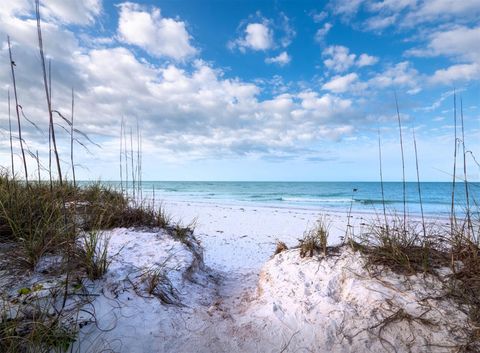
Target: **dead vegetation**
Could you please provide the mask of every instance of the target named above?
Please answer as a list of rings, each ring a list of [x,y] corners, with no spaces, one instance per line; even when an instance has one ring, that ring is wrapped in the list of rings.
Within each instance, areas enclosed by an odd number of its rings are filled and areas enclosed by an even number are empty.
[[[326,217],[322,217],[317,220],[316,226],[311,229],[305,232],[303,238],[299,240],[300,257],[312,257],[315,252],[319,251],[323,256],[327,256],[327,242],[328,240],[330,223]]]

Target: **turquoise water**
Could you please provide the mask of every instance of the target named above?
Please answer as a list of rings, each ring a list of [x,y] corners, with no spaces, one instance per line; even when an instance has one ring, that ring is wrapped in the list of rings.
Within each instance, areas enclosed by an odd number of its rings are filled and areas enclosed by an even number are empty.
[[[268,206],[292,208],[317,208],[347,211],[352,205],[352,210],[364,212],[380,212],[383,208],[380,182],[202,182],[148,181],[143,183],[144,196],[151,196],[154,190],[156,200],[172,200],[196,202]],[[444,182],[424,182],[420,184],[424,211],[427,214],[448,215],[451,207],[452,184]],[[384,187],[384,200],[386,208],[391,211],[403,212],[403,186],[401,182],[385,182]],[[417,183],[406,183],[407,207],[409,213],[416,214],[420,213],[420,206]],[[456,198],[457,212],[462,213],[466,206],[465,188],[464,183],[456,183]],[[480,183],[469,183],[470,202],[472,206],[480,200]]]

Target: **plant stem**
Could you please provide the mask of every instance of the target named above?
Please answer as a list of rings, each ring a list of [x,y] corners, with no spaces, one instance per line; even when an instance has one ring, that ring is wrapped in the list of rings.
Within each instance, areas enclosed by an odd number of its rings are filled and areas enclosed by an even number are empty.
[[[71,163],[73,179],[74,189],[76,186],[76,177],[75,173],[74,156],[74,98],[74,90],[72,86],[71,97],[71,134],[70,132],[71,138]]]
[[[473,235],[473,225],[471,219],[470,204],[469,195],[469,191],[467,175],[466,155],[465,144],[464,124],[463,111],[463,102],[461,96],[460,99],[460,104],[461,122],[462,136],[463,158],[464,183],[465,187],[466,203],[467,226],[467,229],[472,233],[468,235],[474,236]]]
[[[413,135],[414,149],[415,153],[416,169],[417,179],[417,183],[419,198],[421,212],[422,224],[423,233],[424,237],[424,242],[426,239],[426,226],[425,222],[423,206],[421,190],[420,178],[419,169],[418,156],[416,140],[415,131],[415,126],[413,126],[412,131]]]
[[[123,116],[122,118],[120,128],[120,148],[119,159],[120,177],[120,183],[121,189],[122,195],[124,191],[123,186],[123,171],[122,162],[123,142],[123,124],[124,126]]]
[[[455,196],[456,176],[456,172],[457,150],[457,127],[456,104],[456,93],[454,89],[454,145],[454,153],[453,176],[452,185],[451,208],[451,233],[452,237],[454,232],[454,227],[456,223],[455,210]]]
[[[382,200],[384,219],[385,223],[385,227],[388,227],[388,225],[386,213],[386,209],[384,191],[383,175],[382,166],[382,161],[381,142],[380,129],[378,129],[378,140],[379,160],[379,168],[380,174],[381,190]]]
[[[13,144],[12,135],[11,116],[11,107],[10,90],[8,90],[8,108],[9,128],[9,140],[10,144],[11,160],[12,176],[14,179],[15,175],[14,163]]]
[[[398,102],[397,96],[395,91],[395,100],[398,122],[399,127],[400,145],[401,149],[402,167],[402,174],[403,196],[403,227],[404,233],[406,230],[407,213],[406,208],[406,188],[405,167],[404,152],[403,143],[402,128],[400,115],[399,111]]]
[[[63,185],[62,179],[62,175],[59,156],[56,143],[55,132],[53,122],[53,117],[50,98],[48,85],[46,72],[45,59],[43,48],[43,43],[41,29],[40,9],[39,0],[35,0],[36,10],[37,29],[38,39],[38,43],[41,61],[45,91],[47,101],[47,105],[49,116],[49,121],[51,130],[51,134],[56,160],[58,174],[60,185]]]
[[[16,86],[15,72],[14,67],[15,67],[15,63],[12,58],[12,54],[10,41],[10,37],[8,35],[7,40],[8,44],[9,52],[10,63],[11,69],[15,100],[17,120],[18,124],[18,132],[23,162],[25,175],[26,184],[28,185],[28,174],[26,161],[24,148],[23,146],[23,142],[21,124],[19,109],[18,98]]]
[[[52,127],[49,123],[49,135],[48,139],[49,143],[49,172],[50,188],[52,191],[53,186],[52,171],[52,161],[51,132],[51,127]],[[49,60],[49,90],[50,102],[52,99],[52,93],[51,74],[51,60]]]

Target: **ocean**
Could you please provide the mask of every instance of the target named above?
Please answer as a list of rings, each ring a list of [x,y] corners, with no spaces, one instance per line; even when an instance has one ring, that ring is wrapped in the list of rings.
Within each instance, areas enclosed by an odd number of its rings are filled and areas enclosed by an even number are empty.
[[[351,207],[354,212],[383,212],[383,203],[389,212],[403,212],[403,182],[384,182],[384,199],[382,199],[381,182],[239,182],[181,181],[143,181],[142,186],[144,197],[150,198],[154,196],[156,201],[181,201],[220,204],[229,204],[251,206],[258,206],[311,209],[315,208],[336,211],[348,211]],[[452,183],[446,182],[420,182],[423,209],[426,215],[448,216],[450,212],[452,192]],[[420,202],[417,182],[406,182],[406,189],[407,210],[411,214],[420,214]],[[465,186],[463,182],[456,183],[455,194],[456,213],[460,214],[464,212],[466,205]],[[470,198],[470,205],[477,205],[480,200],[480,183],[468,183]],[[479,206],[473,206],[478,213]]]

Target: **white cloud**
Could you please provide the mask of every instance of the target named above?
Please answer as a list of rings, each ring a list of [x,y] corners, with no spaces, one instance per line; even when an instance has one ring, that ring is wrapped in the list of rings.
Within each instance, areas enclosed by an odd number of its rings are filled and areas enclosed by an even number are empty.
[[[373,12],[375,11],[396,12],[402,11],[406,8],[414,8],[417,4],[418,0],[385,0],[381,1],[372,2],[368,3],[368,9]]]
[[[406,61],[395,64],[397,65],[389,67],[384,71],[376,75],[368,81],[368,86],[378,88],[397,87],[403,87],[408,88],[407,93],[414,94],[420,92],[419,77],[420,75],[416,69],[412,67],[410,62]]]
[[[41,1],[42,11],[42,15],[44,15],[48,18],[54,18],[62,22],[84,25],[93,23],[102,10],[102,0],[49,0],[47,1]]]
[[[281,24],[280,27],[284,34],[280,41],[281,46],[285,48],[289,46],[293,40],[293,39],[296,35],[296,32],[290,23],[290,19],[283,13],[281,13],[280,16],[281,20]]]
[[[238,34],[236,39],[232,40],[227,43],[227,47],[231,50],[238,49],[243,53],[249,50],[265,52],[272,49],[287,48],[292,42],[296,35],[296,32],[290,21],[290,18],[282,12],[279,13],[278,17],[274,19],[264,18],[260,12],[257,12],[253,15],[249,16],[249,20],[241,21],[237,30]],[[288,56],[283,55],[282,58],[284,63]],[[271,63],[273,58],[269,58],[267,62]]]
[[[360,67],[371,65],[373,65],[378,62],[378,58],[371,56],[367,54],[361,54],[358,60],[356,54],[350,52],[348,48],[343,46],[336,45],[334,46],[329,46],[322,52],[322,56],[327,57],[324,61],[325,66],[331,70],[337,72],[345,72],[354,65]]]
[[[312,11],[310,15],[311,15],[313,20],[315,23],[319,23],[321,22],[328,17],[328,13],[325,11],[318,12],[316,11]]]
[[[445,20],[453,18],[457,18],[463,20],[470,18],[476,19],[480,14],[480,4],[478,0],[427,0],[419,2],[418,7],[409,12],[402,24],[406,26],[412,26],[419,23],[434,21]]]
[[[278,55],[274,57],[270,57],[265,59],[265,62],[269,64],[277,64],[281,66],[283,66],[291,62],[291,58],[287,52],[285,51],[284,51]]]
[[[368,30],[375,31],[380,31],[392,25],[396,22],[398,16],[395,14],[388,16],[380,16],[382,15],[371,17],[365,21],[365,25]]]
[[[366,0],[336,0],[334,1],[330,1],[329,5],[332,7],[335,14],[344,15],[349,17],[350,16],[354,15],[365,1]]]
[[[447,30],[433,32],[428,38],[428,42],[425,47],[416,48],[406,51],[407,55],[423,57],[440,56],[445,56],[453,59],[461,63],[457,63],[445,68],[436,70],[429,80],[432,84],[449,84],[460,81],[469,81],[478,79],[480,71],[480,45],[478,45],[480,34],[480,27],[471,28],[463,26],[458,26]]]
[[[249,49],[257,51],[264,50],[262,51],[272,48],[274,44],[273,37],[273,31],[269,27],[267,22],[263,23],[249,23],[246,27],[244,31],[244,37],[238,39],[232,43],[229,44],[232,48],[236,46],[242,51]]]
[[[409,29],[420,24],[435,23],[454,23],[461,24],[466,23],[470,20],[476,20],[480,15],[480,4],[478,0],[385,0],[381,1],[371,0],[331,0],[328,6],[332,9],[334,13],[341,16],[344,21],[355,26],[361,24],[361,28],[370,31],[380,31],[388,27],[396,26],[395,30],[402,29]],[[353,17],[358,13],[361,8],[366,16],[356,22]]]
[[[344,76],[334,76],[329,82],[325,83],[322,87],[322,89],[332,91],[330,92],[338,93],[342,93],[347,91],[352,88],[352,86],[358,79],[358,75],[355,73],[351,73]]]
[[[310,91],[307,90],[298,94],[297,96],[301,101],[301,106],[291,112],[293,116],[296,120],[303,120],[310,115],[316,118],[320,122],[325,123],[332,120],[337,119],[340,124],[344,119],[350,115],[354,116],[352,110],[353,102],[349,99],[344,99],[330,94],[320,95],[316,92]]]
[[[23,20],[16,17],[2,16],[5,14],[0,14],[0,29],[2,41],[6,39],[7,33],[11,38],[12,44],[14,52],[22,51],[26,51],[27,48],[38,53],[38,44],[36,22],[34,19],[27,18]],[[78,51],[79,47],[78,41],[73,32],[67,30],[56,23],[48,22],[42,22],[42,32],[44,39],[44,49],[47,56],[57,61],[69,61],[73,52]]]
[[[48,1],[40,1],[40,10],[42,19],[49,21],[57,21],[68,24],[87,25],[93,23],[100,14],[102,10],[102,0],[50,0]],[[34,1],[24,0],[16,0],[14,1],[4,1],[0,2],[0,16],[8,17],[17,16],[23,16],[31,14],[34,10]]]
[[[433,32],[429,37],[429,42],[426,47],[427,48],[414,49],[407,51],[407,54],[418,56],[436,56],[443,55],[452,57],[456,57],[461,60],[480,62],[480,45],[478,45],[480,36],[480,27],[472,28],[461,26],[449,30]]]
[[[458,93],[462,92],[461,88],[460,90],[450,90],[445,92],[441,94],[440,98],[434,101],[431,105],[423,107],[417,108],[418,110],[423,111],[429,112],[434,111],[439,108],[446,99],[454,95],[455,91],[458,95]],[[443,118],[438,119],[440,118],[436,117],[438,118],[432,120],[436,121],[443,120]]]
[[[453,65],[445,69],[436,70],[434,74],[429,79],[431,83],[436,84],[438,83],[443,84],[451,84],[457,82],[465,81],[476,80],[480,79],[480,65],[476,63],[470,64],[461,64]]]
[[[379,60],[377,57],[368,55],[364,53],[360,55],[356,63],[357,66],[359,67],[370,66],[376,64]]]
[[[187,31],[185,22],[169,18],[162,17],[159,8],[152,8],[150,12],[136,4],[127,2],[119,5],[120,9],[120,14],[118,28],[119,38],[126,43],[135,45],[140,47],[152,55],[159,57],[168,57],[177,60],[183,60],[196,54],[197,50],[190,43],[191,37]]]
[[[315,35],[315,40],[320,43],[322,43],[329,32],[333,26],[332,24],[327,22],[327,23],[324,24],[323,27],[318,29]]]
[[[15,1],[1,1],[0,4],[0,17],[8,17],[16,15],[24,15],[28,13],[29,11],[33,10],[33,4],[27,0],[19,0]]]
[[[328,47],[321,53],[329,58],[324,61],[325,66],[330,69],[337,72],[342,72],[347,70],[354,65],[356,55],[352,53],[352,54],[349,53],[349,49],[347,47],[336,45],[338,46],[332,46]]]

